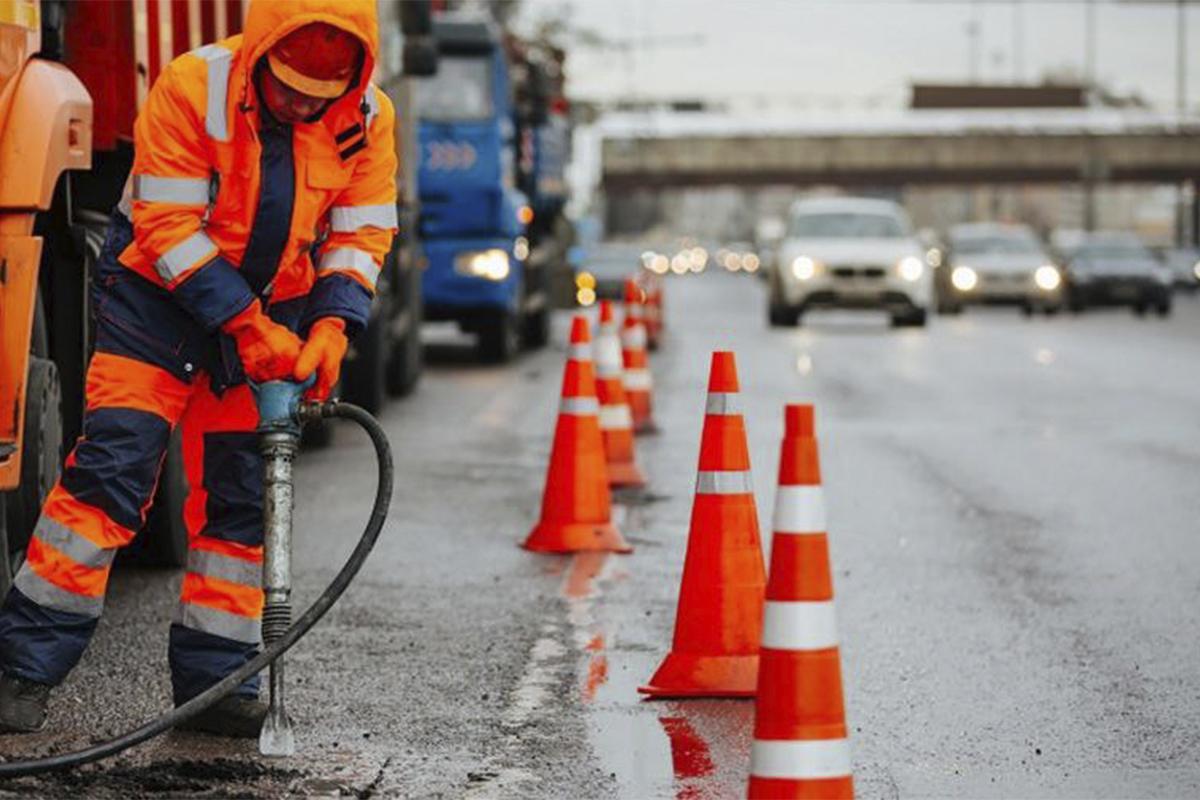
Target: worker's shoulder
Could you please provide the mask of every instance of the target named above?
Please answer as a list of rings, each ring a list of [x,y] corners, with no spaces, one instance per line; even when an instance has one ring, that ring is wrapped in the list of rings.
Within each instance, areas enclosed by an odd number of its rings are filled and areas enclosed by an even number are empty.
[[[375,112],[372,121],[372,128],[381,122],[387,125],[394,124],[396,116],[395,108],[391,98],[373,82],[368,84],[368,102],[372,104]]]
[[[183,85],[206,88],[211,78],[228,82],[233,72],[233,67],[241,52],[241,34],[202,46],[179,55],[166,66],[160,76],[158,81],[167,80],[177,82]]]

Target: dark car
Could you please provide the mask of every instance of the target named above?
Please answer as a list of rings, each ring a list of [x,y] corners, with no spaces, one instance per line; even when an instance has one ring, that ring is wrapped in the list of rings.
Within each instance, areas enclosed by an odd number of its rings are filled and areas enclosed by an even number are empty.
[[[1200,249],[1192,247],[1169,250],[1165,255],[1164,262],[1176,289],[1193,293],[1200,289]]]
[[[1161,264],[1133,233],[1099,232],[1084,235],[1069,249],[1061,254],[1068,278],[1067,292],[1069,309],[1076,312],[1095,306],[1127,306],[1140,315],[1153,308],[1160,316],[1167,316],[1171,309],[1170,283]]]

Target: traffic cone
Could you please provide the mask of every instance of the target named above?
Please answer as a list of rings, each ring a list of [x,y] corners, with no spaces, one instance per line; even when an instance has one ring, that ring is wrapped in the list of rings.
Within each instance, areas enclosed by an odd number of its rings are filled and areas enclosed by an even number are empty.
[[[853,798],[853,785],[844,709],[823,496],[811,405],[790,405],[786,407],[778,490],[774,511],[770,577],[766,594],[749,792],[749,798]]]
[[[611,502],[598,416],[599,409],[591,353],[591,342],[587,320],[580,314],[573,319],[568,357],[563,380],[560,409],[545,486],[540,520],[522,546],[531,550],[545,552],[605,551],[628,552],[633,551],[611,521]]]
[[[699,470],[677,612],[672,650],[648,684],[638,691],[654,696],[750,697],[755,693],[765,576],[743,419],[741,415],[734,355],[730,352],[714,352],[699,460]]]
[[[599,422],[602,433],[610,486],[639,488],[645,486],[646,480],[635,460],[633,421],[622,382],[622,352],[610,301],[604,299],[600,306],[599,331],[596,340],[596,360],[597,390],[600,403]]]
[[[635,433],[649,433],[657,430],[652,413],[652,395],[653,383],[648,361],[646,329],[642,317],[642,291],[634,278],[628,278],[625,284],[625,316],[621,338],[624,375],[623,382],[633,419]]]

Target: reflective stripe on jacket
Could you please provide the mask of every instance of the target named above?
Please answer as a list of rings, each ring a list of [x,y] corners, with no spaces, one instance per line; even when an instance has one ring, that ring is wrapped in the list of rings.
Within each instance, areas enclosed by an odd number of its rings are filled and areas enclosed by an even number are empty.
[[[253,227],[261,186],[258,97],[252,79],[255,66],[277,40],[309,22],[324,21],[346,29],[365,43],[366,59],[356,83],[314,122],[295,125],[292,140],[295,171],[295,196],[288,236],[273,277],[263,289],[273,303],[310,295],[305,324],[327,315],[343,316],[354,330],[365,323],[379,272],[397,229],[396,194],[395,112],[388,98],[368,81],[374,65],[378,38],[374,0],[256,0],[250,5],[244,33],[180,56],[167,67],[152,88],[135,125],[135,160],[127,191],[136,239],[121,255],[121,263],[166,289],[206,328],[212,330],[249,305],[255,293],[240,270]]]

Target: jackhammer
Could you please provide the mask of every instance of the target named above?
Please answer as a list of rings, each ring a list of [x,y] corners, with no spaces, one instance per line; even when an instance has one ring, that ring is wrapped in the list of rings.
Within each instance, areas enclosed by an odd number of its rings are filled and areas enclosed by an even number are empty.
[[[203,693],[160,717],[118,737],[75,752],[29,761],[0,763],[0,778],[27,776],[73,767],[106,758],[157,736],[206,709],[238,689],[248,679],[270,665],[270,707],[260,735],[260,753],[267,756],[286,756],[295,753],[294,732],[285,710],[283,655],[326,614],[355,578],[375,544],[388,514],[393,484],[393,465],[389,442],[377,421],[360,407],[338,401],[319,403],[301,402],[302,393],[312,382],[303,384],[280,380],[253,386],[260,419],[258,430],[264,473],[264,555],[263,582],[265,601],[262,622],[264,648],[259,654]],[[371,439],[378,461],[377,490],[367,527],[346,563],[316,601],[293,624],[291,605],[291,547],[293,492],[292,470],[303,424],[329,418],[350,419],[362,427]]]

